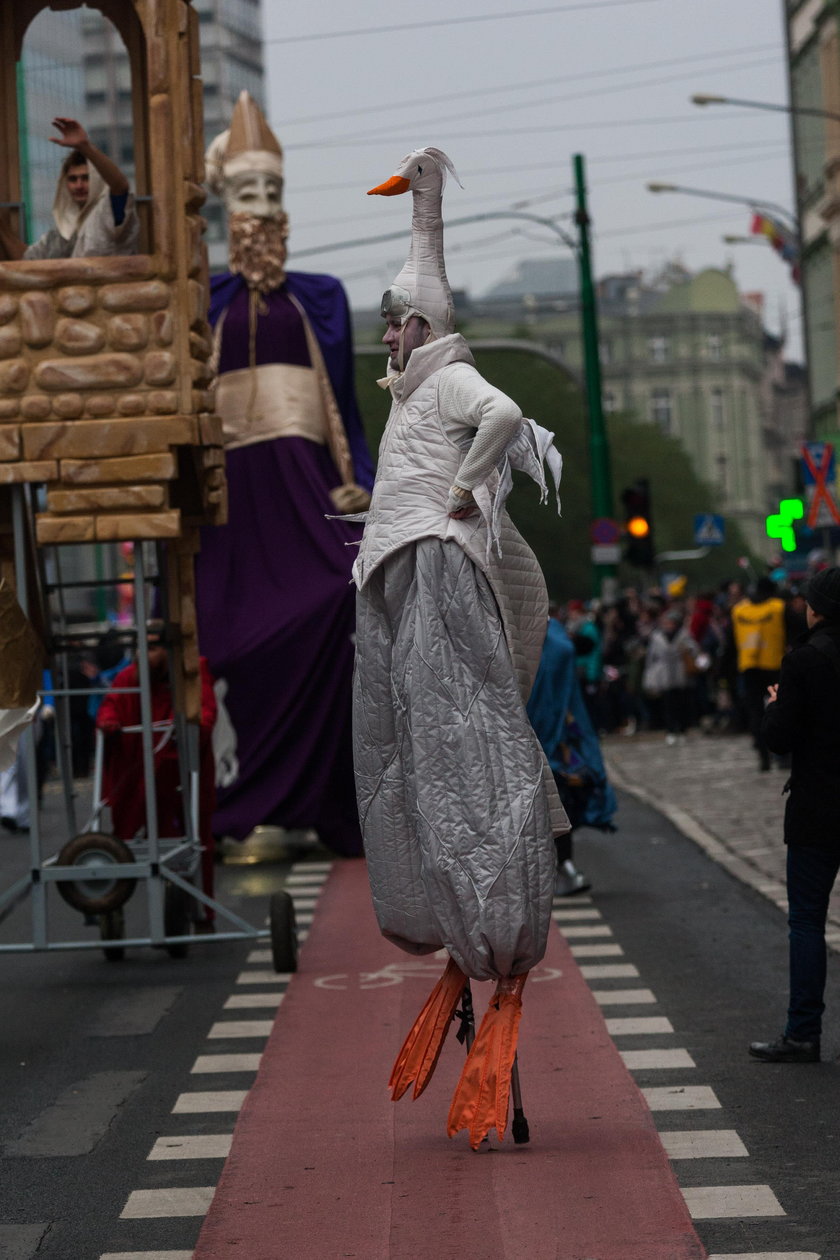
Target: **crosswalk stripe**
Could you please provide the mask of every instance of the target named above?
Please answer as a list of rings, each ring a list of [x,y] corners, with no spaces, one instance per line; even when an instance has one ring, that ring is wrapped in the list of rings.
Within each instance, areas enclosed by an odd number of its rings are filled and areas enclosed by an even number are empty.
[[[232,1134],[166,1136],[157,1138],[147,1158],[148,1161],[227,1158],[232,1144]]]
[[[287,882],[292,879],[297,878],[299,874],[316,874],[321,873],[326,874],[331,870],[333,863],[330,861],[322,862],[301,862],[293,864],[291,868],[291,873],[287,878]]]
[[[139,1219],[173,1217],[205,1217],[216,1189],[213,1185],[209,1187],[178,1187],[131,1191],[119,1219]]]
[[[742,1185],[682,1188],[682,1193],[693,1220],[719,1219],[741,1217],[771,1217],[787,1215],[769,1185]]]
[[[708,1260],[821,1260],[821,1253],[796,1251],[798,1252],[725,1253],[718,1253],[708,1256]]]
[[[568,939],[586,937],[604,937],[613,935],[612,929],[607,925],[585,925],[561,927],[562,935]]]
[[[273,1028],[273,1020],[231,1020],[229,1021],[220,1021],[213,1024],[208,1034],[208,1039],[243,1039],[269,1036]]]
[[[227,1054],[199,1055],[191,1069],[191,1074],[225,1073],[232,1072],[256,1072],[259,1068],[262,1053],[240,1054]]]
[[[231,1091],[200,1091],[186,1092],[179,1095],[172,1109],[172,1114],[198,1114],[239,1111],[243,1105],[248,1091],[241,1090]]]
[[[279,1007],[286,995],[285,991],[277,992],[264,992],[257,991],[253,992],[232,995],[225,1000],[223,1010],[267,1007],[272,1008]]]
[[[181,1250],[175,1251],[169,1250],[163,1251],[158,1250],[154,1251],[105,1253],[100,1256],[98,1260],[191,1260],[194,1254],[192,1250],[185,1251]]]
[[[279,981],[292,979],[289,973],[278,973],[266,970],[254,970],[252,971],[244,971],[239,974],[236,981],[237,985],[252,985],[275,984]]]
[[[642,1035],[649,1034],[670,1033],[674,1031],[670,1021],[665,1017],[648,1017],[606,1018],[607,1029],[611,1036]]]
[[[714,1130],[660,1131],[659,1136],[670,1160],[717,1158],[739,1158],[748,1156],[747,1149],[736,1131],[729,1129]]]
[[[609,943],[611,944],[579,944],[570,946],[570,952],[574,958],[578,958],[595,957],[622,956],[624,952],[622,948],[617,944]]]
[[[580,967],[581,974],[588,979],[639,978],[639,972],[633,964],[585,964]]]
[[[674,1049],[659,1049],[620,1051],[621,1058],[629,1070],[663,1069],[691,1068],[696,1066],[687,1050],[680,1048]]]
[[[640,989],[614,990],[591,990],[593,997],[600,1006],[613,1005],[624,1005],[653,1004],[657,1002],[652,990],[645,988]]]
[[[651,1111],[692,1110],[721,1109],[721,1104],[711,1087],[705,1086],[658,1086],[641,1089],[641,1091]]]
[[[602,920],[601,912],[594,908],[588,909],[552,909],[552,917],[556,922],[560,923],[591,920]]]

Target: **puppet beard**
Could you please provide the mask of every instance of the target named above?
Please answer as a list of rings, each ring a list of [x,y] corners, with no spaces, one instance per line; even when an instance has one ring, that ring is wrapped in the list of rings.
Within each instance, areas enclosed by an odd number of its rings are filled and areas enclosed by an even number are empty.
[[[243,276],[249,287],[265,293],[277,288],[285,281],[286,242],[289,230],[288,218],[285,212],[277,218],[262,218],[239,212],[229,216],[229,236],[230,270]]]

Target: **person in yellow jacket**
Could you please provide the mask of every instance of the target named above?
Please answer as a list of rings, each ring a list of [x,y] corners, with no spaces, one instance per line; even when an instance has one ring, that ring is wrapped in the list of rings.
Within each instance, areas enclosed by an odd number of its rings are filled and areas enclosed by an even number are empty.
[[[754,745],[759,756],[759,769],[767,772],[770,768],[770,753],[761,733],[765,697],[768,687],[778,682],[782,658],[786,650],[785,603],[777,596],[775,584],[769,577],[761,577],[750,596],[736,604],[732,611],[733,632],[738,658],[737,666]]]

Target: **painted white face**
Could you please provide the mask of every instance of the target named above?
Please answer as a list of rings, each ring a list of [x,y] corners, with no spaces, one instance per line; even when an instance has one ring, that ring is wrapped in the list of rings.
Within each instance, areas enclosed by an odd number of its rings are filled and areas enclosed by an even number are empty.
[[[260,218],[279,218],[283,213],[282,199],[283,191],[283,180],[277,175],[254,171],[232,176],[226,183],[224,197],[225,205],[228,213],[243,213]]]

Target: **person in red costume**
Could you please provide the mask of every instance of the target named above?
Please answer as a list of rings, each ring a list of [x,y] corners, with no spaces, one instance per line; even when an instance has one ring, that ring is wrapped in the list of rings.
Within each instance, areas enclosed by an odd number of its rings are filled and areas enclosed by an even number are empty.
[[[139,667],[134,663],[117,673],[111,685],[115,689],[104,696],[95,722],[105,736],[105,752],[102,794],[110,806],[113,832],[119,839],[130,840],[146,827],[146,803],[141,734],[127,729],[141,726],[140,693],[119,693],[119,689],[139,687]],[[214,846],[211,819],[215,803],[215,770],[212,746],[212,734],[217,712],[212,676],[205,660],[201,658],[202,697],[199,742],[199,838],[202,848],[202,888],[206,895],[213,896]],[[154,735],[154,760],[159,836],[167,838],[184,836],[186,830],[182,806],[181,777],[177,744],[173,736],[156,731]],[[174,716],[166,647],[159,633],[150,632],[148,653],[151,683],[152,720],[155,725],[173,722]],[[206,908],[206,922],[213,922],[213,910]]]

